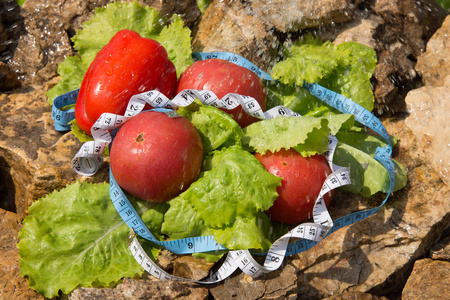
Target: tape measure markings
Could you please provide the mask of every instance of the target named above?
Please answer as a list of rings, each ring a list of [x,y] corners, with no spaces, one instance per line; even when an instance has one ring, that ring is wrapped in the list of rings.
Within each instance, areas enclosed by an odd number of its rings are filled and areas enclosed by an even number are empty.
[[[341,173],[341,181],[335,176],[328,177],[315,204],[313,213],[314,223],[301,224],[275,242],[267,254],[264,266],[260,266],[253,258],[248,250],[229,251],[224,264],[219,268],[222,272],[211,277],[224,279],[234,271],[236,266],[232,261],[239,262],[238,267],[247,274],[253,277],[261,275],[279,267],[285,256],[300,253],[312,247],[329,234],[345,226],[352,224],[373,214],[387,201],[395,183],[395,169],[390,157],[392,150],[388,133],[384,126],[375,116],[358,104],[345,97],[318,85],[305,83],[303,87],[321,100],[344,113],[351,113],[355,115],[355,119],[381,135],[388,143],[387,147],[377,149],[374,157],[387,169],[390,179],[390,191],[383,202],[379,207],[361,212],[357,212],[338,219],[333,222],[323,202],[323,195],[328,191],[337,187],[349,180],[349,174]],[[240,104],[247,113],[262,119],[270,118],[280,115],[299,115],[285,107],[276,107],[269,111],[263,112],[257,101],[250,97],[230,94],[219,100],[213,92],[207,91],[186,90],[178,94],[172,101],[159,92],[152,91],[133,96],[130,100],[125,117],[129,118],[140,112],[146,103],[150,103],[153,107],[174,107],[188,105],[197,98],[204,103],[223,108],[234,108]],[[101,163],[101,159],[95,156],[110,140],[109,132],[105,128],[111,129],[110,124],[122,124],[127,121],[121,116],[106,116],[101,120],[97,120],[99,129],[94,129],[92,133],[100,143],[90,143],[78,150],[85,157],[92,160],[92,164],[88,162],[83,162],[83,156],[75,157],[73,161],[79,162],[73,169],[78,170],[85,168],[91,171]],[[131,217],[127,220],[132,226],[138,224],[138,232],[149,231],[143,234],[151,239],[155,239],[133,208],[121,210],[128,216],[135,214],[137,218]],[[246,67],[256,69],[257,74],[262,74],[264,79],[271,80],[270,76],[261,71],[255,66],[238,55],[228,55],[227,60]],[[183,248],[181,244],[189,245],[194,251],[199,251],[196,246],[204,244],[201,237],[177,240],[178,248]],[[62,95],[58,103],[70,103],[79,91],[72,91],[70,95]],[[162,269],[156,266],[150,271],[161,279],[161,274],[165,273]],[[334,172],[340,168],[332,163],[332,154],[326,153],[327,159]],[[185,280],[166,273],[163,278],[167,280]],[[138,253],[142,264],[146,255],[135,237],[136,243],[144,253]],[[297,237],[302,239],[293,243],[288,244],[290,237]],[[212,53],[213,57],[220,58],[227,53]],[[149,257],[146,265],[155,265]],[[52,107],[52,116],[60,116],[59,112],[54,113]],[[173,248],[174,240],[166,244]],[[205,237],[208,250],[209,237]],[[204,58],[206,54],[201,54],[200,58]],[[125,196],[122,192],[117,195]],[[213,238],[213,245],[217,246]],[[127,198],[128,205],[132,207]],[[110,177],[114,180],[110,171]],[[121,191],[116,182],[117,188]],[[61,115],[65,114],[61,110]],[[63,117],[54,117],[60,119]]]

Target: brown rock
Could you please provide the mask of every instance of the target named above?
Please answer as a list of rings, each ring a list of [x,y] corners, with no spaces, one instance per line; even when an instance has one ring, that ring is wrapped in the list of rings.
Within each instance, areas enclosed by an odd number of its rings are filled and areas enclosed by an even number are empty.
[[[184,255],[174,260],[173,265],[173,275],[185,278],[196,280],[200,280],[204,278],[208,275],[210,269],[213,265],[213,263],[207,263],[204,259],[196,258],[190,255]]]
[[[18,252],[16,245],[18,241],[18,233],[22,226],[20,220],[16,214],[4,210],[0,208],[0,288],[0,299],[25,299],[29,300],[34,299],[43,299],[45,298],[33,290],[29,288],[27,280],[20,275]]]
[[[214,298],[219,300],[232,299],[286,299],[298,299],[299,295],[301,295],[303,291],[297,287],[296,279],[297,275],[296,269],[291,264],[284,264],[283,267],[278,270],[272,272],[262,278],[254,279],[244,273],[240,273],[227,279],[222,283],[211,288],[210,291]]]
[[[222,1],[213,1],[207,8],[200,20],[197,31],[192,42],[194,51],[210,52],[219,51],[230,52],[241,55],[261,68],[264,72],[269,68],[270,64],[277,55],[278,42],[272,31],[268,30],[263,22],[257,17],[252,14],[247,4],[239,2],[231,2],[232,4]]]
[[[418,141],[423,147],[430,162],[432,167],[438,171],[443,181],[450,186],[450,158],[444,153],[450,153],[450,120],[448,120],[448,112],[450,109],[450,79],[447,86],[438,86],[440,87],[426,86],[409,92],[405,100],[409,116],[405,119],[405,124],[410,127],[417,137]]]
[[[444,261],[435,261],[426,258],[426,259],[417,260],[414,265],[414,268],[402,292],[402,299],[406,299],[410,300],[421,299],[437,300],[450,298],[450,293],[448,288],[450,284],[450,262]]]
[[[322,299],[325,300],[388,300],[388,298],[375,296],[367,293],[357,292],[346,292],[344,293],[326,298]]]
[[[21,83],[17,76],[13,71],[9,69],[9,67],[6,63],[0,62],[0,91],[7,91],[21,87]]]
[[[441,28],[431,37],[426,46],[426,52],[419,56],[415,68],[422,78],[424,84],[434,86],[444,86],[446,77],[450,75],[450,43],[449,39],[450,33],[450,16],[447,16]]]
[[[381,65],[376,68],[374,76],[375,96],[376,101],[374,110],[379,116],[384,114],[391,115],[397,112],[405,112],[404,98],[410,90],[420,87],[421,81],[414,68],[418,57],[425,51],[425,46],[428,40],[441,25],[447,13],[433,1],[419,1],[405,0],[399,1],[377,0],[371,8],[376,15],[382,18],[383,22],[378,25],[375,30],[376,50],[378,54],[378,59]]]
[[[9,174],[8,180],[3,188],[8,192],[0,194],[0,203],[7,202],[8,209],[18,214],[21,219],[25,217],[29,205],[37,199],[76,180],[102,182],[108,180],[108,168],[106,163],[102,170],[93,177],[82,177],[78,175],[71,169],[70,162],[82,144],[70,133],[62,134],[54,130],[50,107],[44,94],[47,90],[42,87],[29,87],[12,94],[0,94],[0,156],[0,164],[2,172]],[[15,198],[15,202],[11,203],[11,197]]]
[[[63,21],[58,15],[44,15],[37,13],[28,13],[25,19],[25,33],[18,38],[17,47],[14,52],[12,59],[9,63],[10,68],[18,74],[23,81],[36,82],[41,83],[50,79],[56,75],[58,64],[62,62],[66,56],[70,56],[73,54],[71,45],[67,33],[63,30],[64,26]]]
[[[351,1],[345,0],[331,1],[327,0],[309,1],[271,1],[264,0],[260,1],[251,1],[252,9],[256,17],[262,20],[264,24],[273,27],[282,32],[294,32],[304,29],[345,22],[352,20],[354,12],[360,1]]]
[[[450,261],[450,235],[449,235],[444,238],[444,239],[433,246],[430,250],[430,257],[435,260],[441,260]]]
[[[194,300],[204,300],[208,299],[208,289],[205,287],[192,284],[188,284],[176,282],[149,280],[137,280],[125,278],[122,283],[113,289],[109,288],[80,288],[71,293],[69,300],[109,299],[171,299]]]

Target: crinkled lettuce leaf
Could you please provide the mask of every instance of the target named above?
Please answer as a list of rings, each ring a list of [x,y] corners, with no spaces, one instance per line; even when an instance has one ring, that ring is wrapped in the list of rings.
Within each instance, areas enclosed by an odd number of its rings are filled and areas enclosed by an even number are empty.
[[[286,84],[294,84],[302,86],[305,81],[309,83],[316,83],[325,76],[329,75],[339,62],[336,56],[336,50],[337,46],[330,42],[321,42],[319,38],[314,38],[311,34],[306,35],[300,40],[296,42],[288,49],[287,49],[283,60],[277,63],[272,70],[272,77]]]
[[[174,63],[177,73],[178,78],[186,68],[194,62],[191,55],[192,51],[190,46],[191,42],[191,32],[189,28],[184,26],[184,23],[180,16],[174,15],[171,23],[168,27],[163,27],[160,34],[154,37],[154,39],[161,43],[167,51],[169,59]]]
[[[172,239],[191,237],[205,235],[214,235],[217,242],[230,249],[256,249],[267,250],[270,243],[270,226],[261,226],[265,221],[266,216],[259,214],[270,208],[278,195],[276,189],[281,183],[281,179],[267,172],[260,162],[250,153],[237,146],[234,146],[215,151],[210,162],[210,169],[202,174],[199,179],[195,182],[183,193],[168,202],[170,206],[164,217],[161,231]]]
[[[219,148],[242,144],[241,140],[243,133],[241,128],[238,124],[232,117],[232,116],[217,108],[212,106],[203,105],[199,102],[195,102],[186,107],[180,107],[177,111],[191,121],[198,131],[201,137],[203,143],[204,155]]]
[[[123,29],[127,29],[134,30],[142,36],[147,38],[151,38],[159,42],[166,48],[170,60],[174,63],[179,75],[192,61],[191,54],[191,40],[189,28],[185,27],[180,17],[176,15],[173,16],[173,20],[167,27],[164,23],[167,21],[154,9],[150,7],[141,5],[136,2],[129,3],[113,2],[104,7],[96,8],[95,13],[90,19],[82,24],[82,29],[78,30],[76,34],[72,39],[74,43],[74,48],[78,51],[79,59],[69,57],[61,64],[65,67],[60,70],[58,69],[61,79],[53,89],[47,93],[49,103],[51,104],[56,96],[80,87],[84,74],[100,49],[107,44],[112,37],[119,31]]]
[[[377,147],[385,147],[387,144],[383,138],[353,131],[342,131],[337,134],[338,142],[333,162],[337,165],[350,168],[352,184],[341,187],[342,190],[361,195],[365,197],[369,197],[379,192],[388,193],[390,187],[389,174],[383,165],[373,158]],[[406,186],[407,182],[407,172],[401,164],[392,159],[395,169],[395,183],[393,191],[397,191]],[[392,145],[395,145],[396,140],[392,139]]]
[[[23,227],[19,233],[20,242],[18,244],[21,276],[28,276],[30,287],[34,289],[46,297],[51,298],[58,296],[59,292],[67,294],[77,287],[108,286],[114,284],[124,277],[140,276],[144,271],[135,260],[131,254],[126,241],[127,236],[130,230],[120,217],[110,199],[109,192],[109,184],[102,184],[82,183],[78,181],[63,189],[52,193],[34,202],[29,208],[29,214],[23,222]],[[160,236],[160,228],[167,205],[158,205],[134,199],[130,199],[139,213],[146,212],[143,219],[146,224],[155,235]],[[154,257],[158,254],[159,249],[152,247],[149,242],[143,242],[148,254]]]
[[[50,90],[46,94],[48,98],[48,102],[50,105],[53,104],[53,100],[58,96],[68,92],[79,88],[81,84],[85,72],[81,66],[81,60],[79,56],[70,56],[58,65],[58,73],[61,78],[59,82]]]
[[[338,110],[330,106],[311,94],[305,89],[299,85],[285,84],[274,80],[272,81],[267,81],[265,85],[267,93],[267,108],[269,109],[278,105],[282,105],[304,116],[322,117],[331,114],[336,114],[340,113]]]
[[[319,38],[308,35],[293,44],[286,53],[285,58],[274,66],[271,75],[282,84],[269,87],[269,100],[282,102],[291,109],[303,115],[311,115],[322,116],[328,113],[336,113],[336,110],[320,102],[301,87],[304,82],[319,84],[348,98],[359,104],[368,110],[372,112],[374,100],[370,79],[374,72],[376,64],[376,53],[372,48],[355,42],[347,42],[337,45],[327,42],[322,42]]]
[[[326,151],[328,146],[328,138],[330,131],[328,124],[329,122],[327,118],[301,117],[290,117],[280,116],[278,117],[253,123],[244,129],[243,143],[247,144],[257,152],[263,154],[268,150],[272,152],[278,151],[282,148],[288,149],[293,148],[304,156],[310,156],[318,153],[322,153]]]

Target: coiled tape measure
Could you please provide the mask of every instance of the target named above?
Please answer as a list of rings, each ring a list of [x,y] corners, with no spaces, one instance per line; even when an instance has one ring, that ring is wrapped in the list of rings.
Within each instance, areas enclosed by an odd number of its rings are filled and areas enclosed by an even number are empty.
[[[150,274],[161,280],[186,281],[209,284],[218,282],[230,276],[238,268],[251,277],[255,278],[279,268],[286,256],[297,254],[308,250],[332,232],[366,218],[378,211],[386,202],[393,190],[395,182],[395,169],[391,159],[392,149],[388,132],[382,123],[369,111],[344,96],[316,84],[304,83],[303,87],[313,95],[343,113],[354,115],[356,120],[382,136],[387,142],[387,146],[377,148],[374,158],[382,164],[388,172],[390,180],[390,188],[386,197],[378,207],[358,212],[332,220],[324,203],[323,196],[331,190],[351,183],[349,170],[335,165],[332,161],[338,139],[330,135],[328,149],[324,154],[333,172],[326,178],[313,209],[313,223],[302,223],[275,241],[267,253],[264,264],[259,264],[248,250],[229,250],[221,266],[206,278],[199,281],[174,276],[166,272],[150,259],[141,246],[137,238],[138,235],[176,254],[188,254],[228,249],[215,241],[213,236],[203,236],[167,241],[159,241],[153,236],[118,185],[110,170],[110,191],[111,199],[120,216],[131,229],[127,240],[133,256],[140,265]],[[249,114],[260,119],[270,119],[281,115],[294,117],[300,115],[283,106],[278,106],[264,112],[256,100],[251,97],[234,94],[229,94],[220,99],[212,91],[194,90],[183,90],[171,100],[158,91],[151,91],[131,96],[124,116],[107,113],[102,114],[92,127],[91,132],[94,140],[84,143],[71,162],[72,168],[81,175],[88,176],[95,174],[102,162],[102,153],[112,140],[110,130],[118,127],[141,111],[147,102],[157,110],[173,118],[180,115],[173,109],[186,106],[198,98],[203,104],[228,109],[232,109],[240,105]],[[52,117],[55,123],[55,129],[61,131],[71,130],[67,123],[74,118],[73,110],[61,110],[60,108],[75,103],[78,93],[78,89],[55,98],[52,109]],[[217,58],[226,60],[249,69],[265,80],[272,80],[272,78],[249,61],[238,55],[226,52],[212,52],[208,53],[192,53],[195,60]],[[289,243],[291,238],[300,238],[296,242]]]

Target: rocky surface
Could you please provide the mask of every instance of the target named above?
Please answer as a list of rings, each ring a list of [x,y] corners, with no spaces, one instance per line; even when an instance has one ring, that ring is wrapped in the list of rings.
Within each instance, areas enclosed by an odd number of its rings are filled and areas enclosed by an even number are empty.
[[[335,232],[309,251],[287,258],[282,268],[256,280],[238,271],[224,282],[210,287],[174,282],[162,282],[147,278],[142,280],[126,279],[114,288],[78,288],[68,298],[73,299],[212,299],[391,299],[448,299],[450,243],[450,188],[448,178],[448,134],[449,122],[446,118],[450,85],[448,35],[450,19],[433,1],[388,0],[346,1],[213,1],[201,17],[195,1],[139,1],[151,5],[166,14],[181,13],[194,34],[194,49],[203,51],[226,50],[238,53],[262,67],[270,68],[270,62],[277,58],[280,45],[311,31],[333,42],[356,41],[373,47],[379,57],[373,81],[378,112],[389,133],[400,138],[394,156],[408,171],[408,186],[391,196],[387,204],[371,217]],[[70,38],[95,7],[112,1],[85,1],[29,0],[21,9],[12,0],[0,2],[0,69],[0,91],[0,96],[0,299],[44,299],[26,286],[28,281],[19,275],[17,235],[28,206],[38,198],[75,180],[107,181],[107,165],[93,178],[88,179],[77,175],[70,169],[69,161],[81,145],[70,133],[62,134],[54,131],[45,93],[58,79],[56,75],[57,63],[72,53]],[[203,277],[212,265],[188,256],[179,257],[163,251],[157,262],[175,274],[196,279]],[[330,213],[335,217],[376,206],[382,199],[379,195],[368,200],[337,191]],[[22,86],[5,87],[5,82],[17,82],[18,77]],[[297,8],[296,13],[291,13],[292,4]]]

